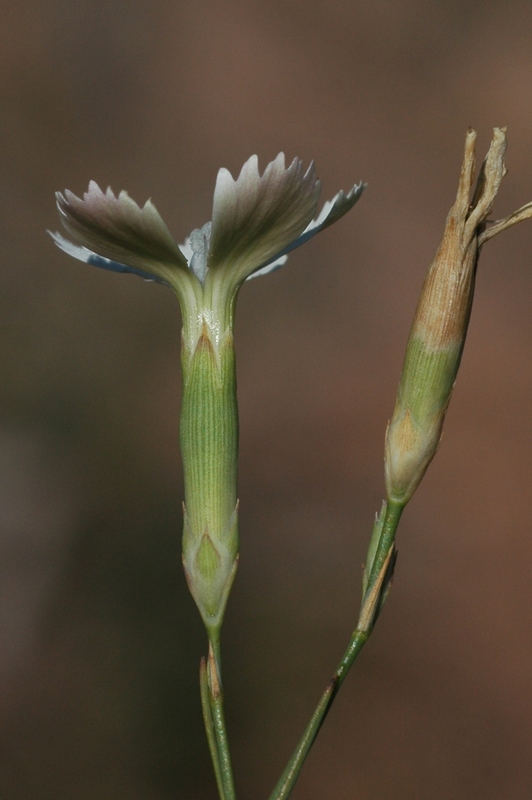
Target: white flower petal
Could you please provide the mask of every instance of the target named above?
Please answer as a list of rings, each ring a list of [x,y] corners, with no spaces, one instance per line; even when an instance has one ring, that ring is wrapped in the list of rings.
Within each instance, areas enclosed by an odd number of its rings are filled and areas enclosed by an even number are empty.
[[[347,194],[342,190],[331,200],[325,202],[324,205],[317,218],[311,222],[299,237],[282,252],[286,253],[300,246],[314,236],[338,220],[352,208],[361,196],[367,184],[361,182],[355,185]]]
[[[203,286],[207,271],[207,263],[209,244],[211,229],[211,222],[207,222],[202,228],[193,230],[187,240],[188,246],[192,254],[188,261],[190,269]]]
[[[142,209],[123,190],[117,198],[109,187],[105,193],[91,180],[88,192],[80,199],[68,190],[63,194],[57,193],[57,203],[62,223],[77,244],[81,245],[104,259],[130,267],[132,272],[139,271],[167,282],[177,270],[188,269],[187,262],[152,202],[148,200]]]
[[[180,250],[188,263],[189,263],[193,256],[194,252],[190,244],[190,237],[187,237],[184,242],[178,245]]]
[[[95,253],[83,246],[76,245],[64,238],[61,234],[48,231],[54,242],[59,248],[69,255],[82,262],[108,270],[121,273],[132,273],[137,275],[148,281],[155,281],[166,284],[166,281],[154,274],[143,271],[135,268],[103,257]]]
[[[313,165],[304,173],[302,160],[294,159],[287,169],[282,152],[266,168],[263,175],[259,174],[257,157],[253,156],[245,163],[236,181],[227,170],[221,169],[218,174],[213,203],[213,215],[208,262],[208,270],[216,270],[226,266],[236,284],[245,279],[249,274],[279,255],[308,225],[316,210],[320,189]]]

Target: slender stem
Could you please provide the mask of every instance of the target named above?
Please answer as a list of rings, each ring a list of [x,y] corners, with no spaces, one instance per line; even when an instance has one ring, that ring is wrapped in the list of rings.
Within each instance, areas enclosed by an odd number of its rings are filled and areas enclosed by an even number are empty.
[[[234,784],[223,706],[223,692],[221,678],[221,661],[219,636],[217,632],[209,632],[209,654],[207,668],[209,691],[210,708],[215,740],[222,787],[220,794],[222,800],[236,800],[236,794]]]
[[[200,679],[201,701],[205,728],[216,780],[218,791],[220,798],[224,798],[225,793],[214,725],[211,704],[210,690],[206,662],[205,658],[202,658],[200,664]]]
[[[395,503],[389,501],[386,506],[385,515],[377,549],[367,580],[367,588],[366,595],[368,594],[378,577],[389,554],[391,548],[394,543],[397,529],[404,508],[404,504]]]
[[[354,631],[348,648],[339,664],[337,669],[321,698],[302,737],[295,750],[285,770],[271,795],[269,800],[287,800],[294,786],[304,762],[331,707],[337,692],[346,676],[349,669],[368,638],[369,634],[361,631]]]
[[[374,621],[378,615],[380,598],[386,593],[389,587],[385,582],[391,562],[393,568],[394,543],[397,527],[404,507],[397,504],[389,503],[386,509],[379,540],[367,578],[367,588],[363,598],[358,626],[353,633],[348,646],[330,682],[322,696],[301,739],[296,748],[286,768],[271,795],[269,800],[288,800],[304,762],[348,672],[372,632]]]

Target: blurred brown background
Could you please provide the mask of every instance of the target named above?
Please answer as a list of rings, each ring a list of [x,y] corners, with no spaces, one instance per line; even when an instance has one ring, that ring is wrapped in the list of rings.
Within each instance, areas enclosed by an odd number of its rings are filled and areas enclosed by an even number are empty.
[[[61,254],[43,232],[58,227],[52,193],[67,186],[80,195],[91,178],[144,202],[151,195],[178,240],[209,219],[216,170],[223,165],[235,172],[256,151],[263,166],[281,150],[316,162],[326,198],[364,178],[370,185],[355,211],[292,256],[283,271],[249,284],[240,295],[237,330],[241,425],[241,564],[224,628],[227,710],[240,797],[267,798],[346,643],[359,605],[360,571],[373,518],[383,494],[382,450],[407,334],[424,272],[434,253],[455,191],[467,125],[478,129],[480,161],[495,125],[509,125],[508,169],[495,213],[499,218],[532,198],[532,7],[529,2],[393,0],[131,1],[8,0],[2,7],[0,199],[1,248],[0,599],[0,797],[10,800],[201,800],[216,796],[200,715],[196,672],[206,641],[180,568],[181,478],[178,442],[180,321],[177,301],[165,288],[83,266]],[[441,451],[402,521],[395,589],[376,630],[338,699],[293,795],[297,800],[512,799],[532,798],[531,597],[532,225],[525,223],[485,247],[470,333]]]

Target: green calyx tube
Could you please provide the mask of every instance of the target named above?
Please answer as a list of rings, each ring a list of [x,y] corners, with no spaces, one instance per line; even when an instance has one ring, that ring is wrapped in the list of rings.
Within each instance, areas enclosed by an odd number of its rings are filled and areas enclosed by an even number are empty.
[[[180,441],[183,461],[185,498],[184,507],[183,562],[188,584],[207,628],[211,632],[219,631],[238,561],[237,476],[238,430],[235,360],[232,331],[229,327],[222,334],[204,319],[197,340],[192,343],[184,335],[182,349],[183,393],[180,424]]]

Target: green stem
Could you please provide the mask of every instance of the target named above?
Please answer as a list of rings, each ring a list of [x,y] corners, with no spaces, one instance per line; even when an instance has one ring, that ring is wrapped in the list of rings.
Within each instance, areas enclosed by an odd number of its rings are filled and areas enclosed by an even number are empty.
[[[355,629],[348,647],[334,675],[322,696],[301,739],[296,748],[285,770],[271,795],[269,800],[286,800],[290,795],[306,758],[329,711],[336,695],[352,664],[368,638],[369,634]]]
[[[209,638],[210,645],[207,669],[210,709],[214,739],[214,748],[216,752],[216,761],[211,748],[212,757],[221,800],[236,800],[236,796],[223,706],[223,692],[221,680],[221,670],[220,643],[218,634],[210,631]],[[207,737],[211,747],[210,733],[206,722]]]
[[[203,657],[200,663],[200,679],[201,701],[204,722],[207,738],[215,775],[218,791],[220,798],[224,798],[225,793],[220,762],[211,706],[211,702],[209,682],[206,661]]]
[[[367,579],[367,586],[366,597],[374,585],[388,557],[391,548],[394,543],[397,529],[405,504],[401,504],[396,502],[387,501],[384,519],[376,552],[371,565]]]
[[[337,693],[359,653],[371,634],[374,622],[380,610],[379,601],[389,587],[385,583],[388,574],[390,563],[393,558],[395,536],[403,506],[389,502],[386,509],[378,544],[374,554],[367,578],[367,587],[362,603],[359,623],[359,627],[364,619],[364,629],[356,628],[352,635],[348,646],[330,682],[322,696],[301,739],[298,744],[286,768],[271,795],[269,800],[288,800],[305,760],[332,705]],[[372,607],[368,611],[368,600]]]

